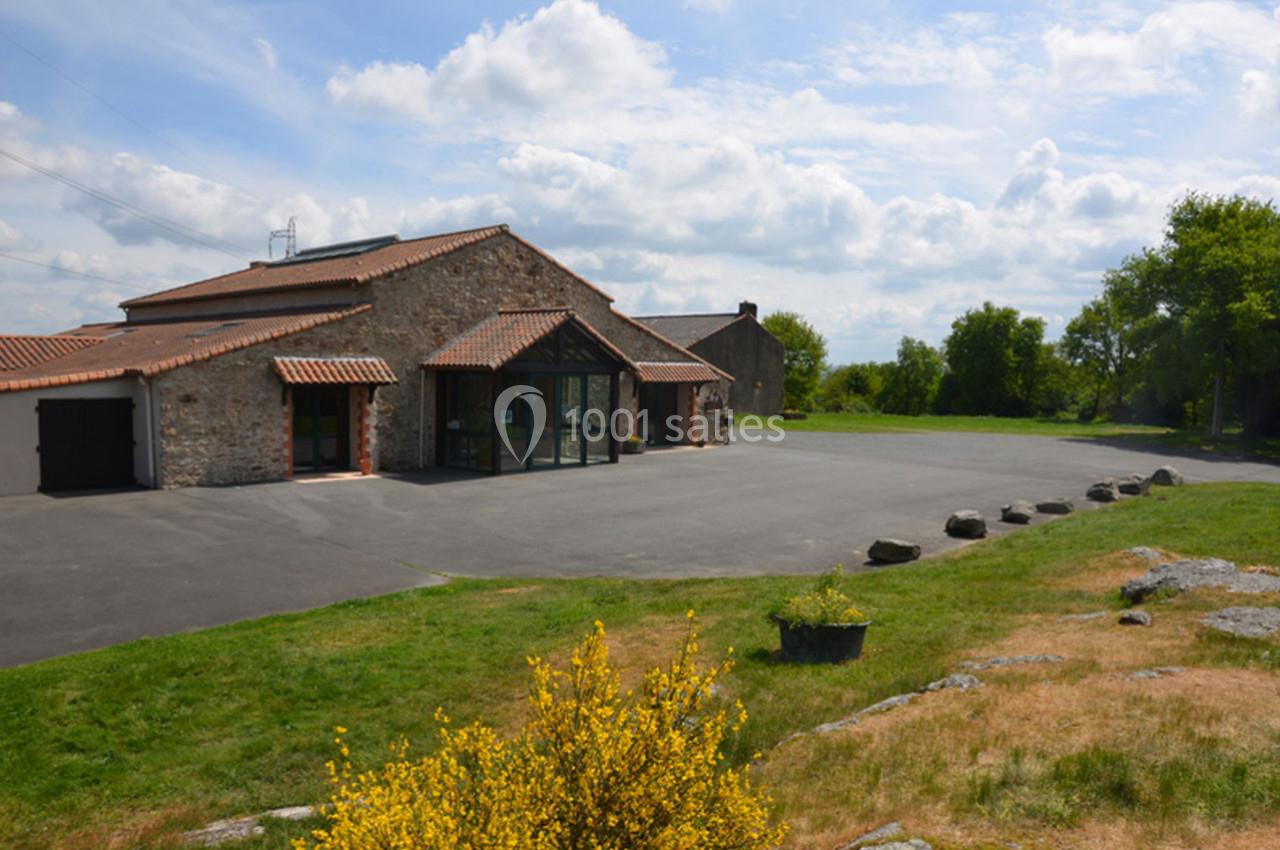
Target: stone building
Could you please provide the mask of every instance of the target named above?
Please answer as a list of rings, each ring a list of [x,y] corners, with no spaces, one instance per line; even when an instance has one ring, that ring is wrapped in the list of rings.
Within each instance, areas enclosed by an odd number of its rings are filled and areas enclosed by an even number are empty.
[[[255,262],[244,270],[126,301],[124,321],[86,326],[51,336],[0,336],[0,494],[137,485],[156,487],[229,484],[284,479],[305,473],[404,471],[446,465],[492,473],[617,460],[619,431],[634,427],[654,386],[671,402],[659,423],[685,429],[733,383],[731,374],[614,308],[611,297],[502,225],[408,240],[392,236],[307,250],[277,262]],[[493,405],[509,387],[531,386],[548,412],[537,434],[533,402],[511,404],[500,422]],[[592,409],[614,421],[612,429],[584,414]]]
[[[752,413],[765,416],[782,413],[784,394],[784,348],[781,342],[761,326],[757,317],[757,305],[743,300],[735,313],[638,316],[636,320],[735,377],[726,402],[736,413]],[[647,391],[661,393],[661,388]]]

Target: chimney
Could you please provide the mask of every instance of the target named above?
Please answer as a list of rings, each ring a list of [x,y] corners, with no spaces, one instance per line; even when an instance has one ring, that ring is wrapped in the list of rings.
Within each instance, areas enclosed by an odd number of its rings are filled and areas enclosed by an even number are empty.
[[[754,318],[758,318],[758,307],[754,302],[746,301],[741,301],[738,308],[738,315],[750,315]]]

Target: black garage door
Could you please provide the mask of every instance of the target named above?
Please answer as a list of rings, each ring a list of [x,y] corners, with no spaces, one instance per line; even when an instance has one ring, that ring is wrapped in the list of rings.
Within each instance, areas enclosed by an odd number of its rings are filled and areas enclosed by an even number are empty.
[[[125,399],[75,399],[41,400],[38,404],[41,491],[48,492],[134,486],[132,400]]]

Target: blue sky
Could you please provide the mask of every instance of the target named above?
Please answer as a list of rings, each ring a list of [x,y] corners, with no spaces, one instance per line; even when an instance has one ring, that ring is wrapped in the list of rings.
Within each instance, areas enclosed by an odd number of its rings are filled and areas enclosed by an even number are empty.
[[[177,237],[0,158],[0,252],[111,280],[92,280],[0,258],[0,332],[48,332],[118,316],[114,304],[130,295],[232,270],[265,253],[266,233],[296,214],[303,246],[394,231],[408,236],[504,221],[610,291],[629,312],[728,311],[744,298],[803,313],[828,336],[834,361],[890,357],[904,333],[939,343],[956,313],[988,299],[1045,317],[1053,338],[1124,255],[1159,239],[1164,209],[1188,189],[1280,197],[1280,13],[1274,3],[865,3],[720,0],[455,4],[60,2],[5,2],[1,10],[0,67],[0,148],[234,246],[225,254]]]

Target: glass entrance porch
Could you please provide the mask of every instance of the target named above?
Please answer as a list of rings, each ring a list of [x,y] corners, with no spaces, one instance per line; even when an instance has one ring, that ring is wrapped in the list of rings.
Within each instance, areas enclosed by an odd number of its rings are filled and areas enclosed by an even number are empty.
[[[620,362],[582,330],[568,322],[543,337],[495,371],[442,370],[437,373],[438,420],[440,424],[437,461],[441,465],[495,474],[567,466],[584,466],[617,460],[617,450],[610,425],[617,407]],[[498,398],[511,399],[501,410],[494,410]]]
[[[440,374],[443,390],[443,465],[485,472],[507,472],[608,462],[615,459],[610,423],[615,408],[611,405],[617,375],[579,372],[563,373],[511,372],[496,373],[450,372]],[[496,416],[493,403],[506,389],[529,388],[508,405],[501,422]],[[538,417],[534,405],[540,403],[545,410],[541,431],[535,434]]]

